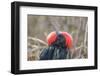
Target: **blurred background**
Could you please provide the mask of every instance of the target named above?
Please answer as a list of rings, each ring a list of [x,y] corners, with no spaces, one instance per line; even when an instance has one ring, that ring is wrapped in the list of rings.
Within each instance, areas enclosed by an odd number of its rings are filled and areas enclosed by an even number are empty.
[[[27,18],[28,24],[27,28],[28,26],[28,37],[27,35],[28,39],[27,37],[28,46],[26,47],[28,47],[27,51],[28,49],[27,54],[27,59],[28,61],[39,60],[39,56],[41,52],[42,49],[48,47],[47,43],[46,38],[49,33],[53,31],[65,31],[72,35],[73,41],[73,48],[70,50],[72,50],[71,59],[75,59],[88,58],[88,49],[87,51],[88,47],[88,40],[87,42],[88,38],[88,19],[87,17],[71,16],[52,16],[48,15],[50,16],[36,15],[28,15]]]

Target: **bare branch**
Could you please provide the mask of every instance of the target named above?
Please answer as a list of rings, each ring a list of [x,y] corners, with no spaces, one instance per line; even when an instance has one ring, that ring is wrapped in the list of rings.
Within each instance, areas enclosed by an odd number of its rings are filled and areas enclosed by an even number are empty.
[[[88,27],[86,23],[85,33],[84,40],[84,46],[86,46],[87,34]]]
[[[78,38],[80,33],[81,25],[82,27],[81,23],[80,23],[76,34],[74,41],[74,48],[76,46],[78,42]],[[82,21],[80,17],[80,22]]]
[[[42,40],[41,40],[37,38],[32,37],[28,37],[28,39],[30,39],[34,41],[37,41],[47,46],[47,43]]]
[[[60,27],[59,23],[57,23],[56,19],[52,18],[53,17],[48,17],[50,22],[56,31],[59,31],[59,25]]]

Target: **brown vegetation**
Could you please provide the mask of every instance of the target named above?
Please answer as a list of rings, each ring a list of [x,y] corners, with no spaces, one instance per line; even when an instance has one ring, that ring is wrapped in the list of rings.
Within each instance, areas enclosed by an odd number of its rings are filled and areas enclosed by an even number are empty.
[[[28,24],[28,52],[27,50],[28,54],[28,59],[29,61],[34,60],[39,60],[39,54],[40,54],[42,49],[48,46],[46,40],[47,35],[51,32],[54,31],[65,31],[71,34],[73,38],[73,49],[70,50],[72,50],[71,54],[71,58],[87,58],[88,56],[87,57],[88,53],[87,55],[88,51],[87,53],[88,49],[87,51],[88,45],[87,46],[88,42],[87,44],[88,40],[87,42],[88,38],[88,28],[87,19],[88,21],[87,17],[67,16],[39,16],[33,15],[29,15],[27,16]]]

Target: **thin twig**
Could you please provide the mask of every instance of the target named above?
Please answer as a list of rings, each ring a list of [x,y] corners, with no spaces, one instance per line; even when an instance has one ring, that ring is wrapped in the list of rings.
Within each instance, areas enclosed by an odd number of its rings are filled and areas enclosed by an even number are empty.
[[[88,31],[87,27],[87,23],[86,25],[85,31],[84,40],[84,46],[86,46],[87,34],[87,29]]]
[[[34,41],[37,41],[47,46],[47,43],[42,40],[41,40],[37,38],[32,37],[28,37],[28,39],[30,39]]]
[[[57,23],[56,19],[52,18],[53,17],[48,17],[49,20],[55,30],[55,31],[59,31],[59,25],[60,27],[59,23]]]
[[[76,34],[74,41],[74,46],[75,48],[78,42],[78,39],[80,32],[82,24],[80,23]],[[80,17],[80,22],[82,21]]]

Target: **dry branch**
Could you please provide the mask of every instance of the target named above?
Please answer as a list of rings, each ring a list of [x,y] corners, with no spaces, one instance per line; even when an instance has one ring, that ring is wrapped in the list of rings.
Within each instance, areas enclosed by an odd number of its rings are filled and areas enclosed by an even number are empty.
[[[87,36],[88,27],[86,23],[85,33],[84,38],[84,46],[86,46]]]
[[[81,29],[81,25],[82,27],[81,23],[80,23],[76,34],[74,41],[74,48],[76,46],[78,42],[79,36]],[[80,22],[82,21],[81,17],[80,19]]]
[[[47,43],[42,40],[41,40],[37,38],[32,37],[28,37],[28,39],[39,42],[45,45],[46,47],[47,45]]]
[[[51,24],[55,30],[55,31],[59,31],[60,27],[59,29],[60,24],[56,21],[57,20],[51,17],[48,17],[49,20]]]

